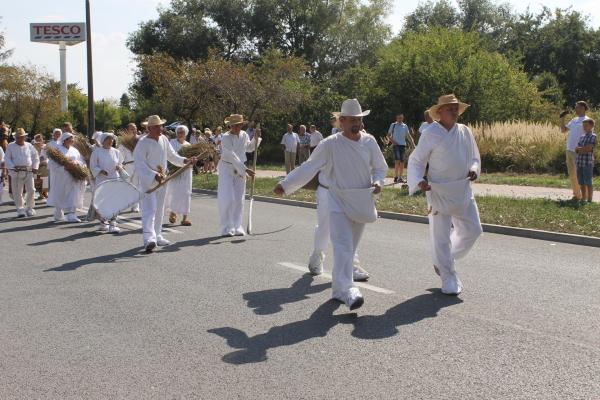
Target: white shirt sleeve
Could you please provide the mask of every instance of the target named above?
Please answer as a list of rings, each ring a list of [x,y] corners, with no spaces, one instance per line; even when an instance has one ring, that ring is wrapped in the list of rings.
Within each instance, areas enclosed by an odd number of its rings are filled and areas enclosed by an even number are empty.
[[[432,146],[430,135],[422,135],[416,147],[409,157],[408,164],[407,179],[409,187],[409,194],[413,194],[419,190],[418,185],[423,179],[424,173],[425,175],[426,166],[429,161],[433,147]]]
[[[179,167],[183,167],[185,164],[185,158],[179,155],[173,148],[170,142],[166,141],[167,145],[166,148],[167,156],[167,160],[173,164]]]
[[[384,180],[388,170],[388,166],[384,156],[375,139],[373,138],[371,147],[372,177],[372,182],[379,184],[382,188],[384,185]]]
[[[34,146],[31,144],[29,144],[29,149],[31,156],[32,165],[32,169],[35,170],[39,169],[40,162],[40,158],[38,153]]]
[[[14,163],[12,151],[12,146],[8,146],[7,149],[5,157],[5,167],[8,169],[14,169],[15,166]]]
[[[471,140],[473,148],[473,157],[470,168],[469,170],[477,173],[478,177],[481,173],[481,159],[477,144],[475,139],[474,136],[469,128],[465,126],[465,128],[467,131]]]
[[[323,167],[327,162],[329,158],[329,143],[324,142],[315,148],[309,159],[293,170],[288,174],[284,180],[280,182],[286,194],[288,195],[293,193],[308,183]]]
[[[92,153],[90,159],[90,168],[92,175],[94,178],[99,176],[102,169],[100,165],[99,153],[98,149],[95,149]]]

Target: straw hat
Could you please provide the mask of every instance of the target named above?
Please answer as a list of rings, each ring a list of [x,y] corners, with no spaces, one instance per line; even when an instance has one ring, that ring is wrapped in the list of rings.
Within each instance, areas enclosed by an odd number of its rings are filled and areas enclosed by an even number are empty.
[[[162,119],[157,115],[152,115],[148,117],[147,124],[148,127],[153,126],[160,125],[164,125],[167,121]],[[143,122],[142,125],[143,127]]]
[[[459,115],[462,115],[470,105],[459,101],[455,94],[444,95],[439,97],[437,104],[429,108],[429,114],[435,121],[441,119],[438,112],[440,107],[445,105],[452,104],[458,104],[459,108]]]
[[[212,131],[208,128],[205,128],[204,130],[204,134],[208,134],[212,135]]]
[[[225,124],[230,126],[240,124],[246,122],[242,114],[232,114],[224,120]]]
[[[342,104],[341,110],[338,116],[351,117],[361,117],[366,116],[370,114],[370,110],[363,111],[361,106],[357,99],[346,99]]]
[[[23,128],[17,128],[16,132],[13,133],[13,137],[15,138],[22,137],[26,137],[27,135],[27,134]]]

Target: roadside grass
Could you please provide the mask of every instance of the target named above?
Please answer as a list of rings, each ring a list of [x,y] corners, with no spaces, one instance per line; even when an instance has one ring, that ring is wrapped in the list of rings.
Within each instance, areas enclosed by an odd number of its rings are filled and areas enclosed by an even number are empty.
[[[570,181],[566,175],[542,174],[489,173],[483,173],[478,180],[479,183],[524,186],[533,186],[559,188],[570,188]],[[593,177],[593,183],[594,187],[600,189],[600,177]]]
[[[516,199],[504,197],[482,196],[477,198],[482,222],[492,224],[524,228],[536,229],[600,237],[600,204],[596,203],[587,204],[570,201],[558,201],[542,199]],[[424,195],[409,196],[406,190],[384,188],[378,200],[378,210],[418,215],[427,215],[427,205]],[[255,194],[265,196],[276,197],[272,191],[278,180],[277,178],[257,178],[255,188]],[[212,190],[217,190],[217,175],[196,175],[194,179],[194,188]],[[315,201],[315,192],[302,189],[292,195],[285,198],[303,201]]]

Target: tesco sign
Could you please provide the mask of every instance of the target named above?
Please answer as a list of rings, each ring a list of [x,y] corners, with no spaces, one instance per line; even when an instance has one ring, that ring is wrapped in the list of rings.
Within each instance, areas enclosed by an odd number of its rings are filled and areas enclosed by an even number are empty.
[[[36,42],[56,43],[59,42],[74,42],[78,43],[86,40],[86,34],[85,23],[30,23],[30,37],[31,41]]]

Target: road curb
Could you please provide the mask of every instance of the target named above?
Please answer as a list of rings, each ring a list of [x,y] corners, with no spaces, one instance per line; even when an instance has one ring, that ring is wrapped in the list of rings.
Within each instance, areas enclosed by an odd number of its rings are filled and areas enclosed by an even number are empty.
[[[539,230],[513,227],[490,224],[482,224],[483,232],[513,236],[555,242],[586,246],[591,247],[600,247],[600,238],[581,235],[570,234]],[[391,212],[387,211],[379,211],[378,213],[380,218],[417,223],[428,224],[428,217],[424,216]],[[255,200],[268,203],[286,205],[316,209],[316,203],[280,198],[261,196],[254,196]],[[213,195],[217,195],[216,191],[201,189],[193,189],[194,193]]]

